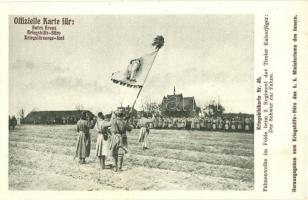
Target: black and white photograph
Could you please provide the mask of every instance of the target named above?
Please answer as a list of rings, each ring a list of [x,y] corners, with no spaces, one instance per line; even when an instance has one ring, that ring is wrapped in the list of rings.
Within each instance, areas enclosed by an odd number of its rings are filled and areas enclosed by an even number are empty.
[[[220,191],[253,191],[255,187],[254,138],[255,98],[254,55],[255,19],[253,14],[209,14],[183,15],[179,14],[167,15],[111,15],[9,15],[9,55],[9,81],[8,85],[9,108],[8,187],[9,191],[100,191],[104,190],[157,191],[201,190]]]

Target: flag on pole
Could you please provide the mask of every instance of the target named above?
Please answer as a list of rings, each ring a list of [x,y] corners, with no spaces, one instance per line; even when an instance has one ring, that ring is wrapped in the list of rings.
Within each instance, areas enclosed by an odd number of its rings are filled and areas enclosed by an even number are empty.
[[[126,69],[121,71],[114,72],[111,77],[111,79],[114,83],[129,87],[140,88],[142,87],[154,61],[158,52],[157,50],[153,52],[142,56],[142,57],[130,60]]]
[[[160,35],[159,35],[154,38],[152,45],[155,49],[155,51],[151,53],[145,55],[139,58],[130,60],[126,70],[116,72],[112,74],[111,79],[114,83],[122,85],[129,87],[139,88],[139,91],[132,105],[130,114],[133,110],[137,100],[143,88],[143,86],[148,76],[154,62],[159,50],[164,46],[164,37]]]

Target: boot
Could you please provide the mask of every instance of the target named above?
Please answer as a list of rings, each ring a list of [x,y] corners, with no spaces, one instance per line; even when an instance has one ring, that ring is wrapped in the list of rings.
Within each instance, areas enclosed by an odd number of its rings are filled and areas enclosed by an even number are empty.
[[[81,164],[85,164],[85,158],[80,158],[79,163]]]
[[[121,155],[118,156],[118,160],[119,166],[118,171],[122,171],[123,157],[122,153]]]
[[[102,161],[101,168],[104,169],[105,169],[105,156],[102,156],[102,158],[101,163]]]
[[[100,155],[99,160],[100,168],[103,169],[103,159]]]
[[[118,162],[117,157],[118,156],[114,157],[115,164],[114,169],[115,172],[119,171],[118,170]]]

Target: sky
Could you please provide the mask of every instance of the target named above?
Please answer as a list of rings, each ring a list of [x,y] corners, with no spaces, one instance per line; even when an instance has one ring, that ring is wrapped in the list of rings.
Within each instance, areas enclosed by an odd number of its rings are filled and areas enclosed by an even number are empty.
[[[184,96],[194,96],[198,105],[202,106],[213,100],[219,99],[228,112],[240,112],[253,113],[254,107],[254,26],[253,15],[114,15],[104,16],[95,15],[91,16],[67,16],[75,20],[75,24],[71,26],[58,25],[57,30],[62,32],[65,37],[65,41],[32,41],[23,39],[26,30],[31,28],[31,25],[17,25],[13,23],[13,15],[10,19],[9,48],[9,114],[15,114],[22,108],[28,113],[32,110],[74,110],[78,104],[95,113],[101,111],[106,114],[121,105],[132,105],[139,89],[125,87],[113,83],[110,79],[113,72],[126,69],[130,59],[137,58],[154,50],[151,44],[156,35],[162,35],[165,39],[165,45],[159,52],[135,108],[140,108],[142,102],[161,102],[164,95],[173,94],[173,88]]]

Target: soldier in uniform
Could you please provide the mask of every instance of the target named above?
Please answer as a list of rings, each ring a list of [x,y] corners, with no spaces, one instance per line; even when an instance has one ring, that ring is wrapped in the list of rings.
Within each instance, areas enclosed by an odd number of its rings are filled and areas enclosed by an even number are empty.
[[[127,145],[127,138],[126,131],[131,131],[132,129],[124,119],[124,114],[125,114],[123,109],[118,109],[115,113],[115,117],[111,122],[111,129],[112,135],[110,144],[110,148],[111,154],[114,159],[115,164],[114,171],[120,171],[122,170],[123,160],[124,154],[128,152]]]
[[[247,133],[250,129],[250,127],[249,118],[245,118],[244,125],[245,123],[245,131],[247,131]]]
[[[163,127],[163,120],[161,116],[158,118],[158,129],[162,129]]]
[[[211,130],[212,128],[212,118],[214,117],[210,117],[209,119],[208,117],[207,126],[207,130]]]
[[[80,120],[77,123],[77,131],[79,135],[78,136],[77,142],[76,151],[75,157],[78,157],[79,159],[80,164],[85,164],[85,158],[88,157],[89,157],[88,147],[86,146],[90,143],[86,140],[88,140],[89,136],[88,137],[85,135],[89,135],[89,128],[90,130],[89,124],[87,120],[87,117],[85,112],[83,112],[82,111]]]
[[[218,129],[221,130],[223,129],[223,121],[221,117],[219,117],[218,120]]]
[[[88,124],[89,128],[89,131],[86,135],[85,133],[86,151],[86,157],[89,157],[90,156],[91,148],[91,134],[90,129],[93,129],[96,123],[96,119],[91,116],[90,115],[87,111],[86,113],[86,117]]]
[[[195,120],[195,128],[198,130],[200,130],[200,122],[198,117],[196,117]]]
[[[141,127],[139,136],[138,141],[142,143],[142,147],[144,151],[145,150],[148,149],[147,144],[148,136],[150,132],[149,123],[152,123],[154,119],[152,118],[153,119],[148,119],[143,116],[139,121],[139,123]]]
[[[231,130],[234,131],[236,130],[236,125],[235,120],[233,117],[231,120]]]
[[[95,126],[98,133],[96,148],[96,155],[99,159],[101,169],[105,169],[105,161],[107,156],[109,152],[109,148],[110,136],[111,134],[108,128],[109,127],[111,126],[111,123],[108,121],[104,119],[104,116],[102,112],[99,112],[98,114],[98,118]]]
[[[149,124],[149,128],[152,129],[154,128],[154,120],[152,120]],[[154,119],[154,115],[153,114],[152,119]]]
[[[194,130],[195,128],[195,119],[193,118],[191,118],[191,130]]]
[[[238,131],[242,131],[242,127],[243,127],[242,123],[242,119],[239,117],[237,117],[237,129]]]
[[[182,119],[181,118],[177,118],[177,129],[179,129],[179,131],[182,127]]]
[[[186,129],[187,123],[187,119],[185,118],[183,118],[183,129]]]
[[[205,126],[205,122],[203,116],[202,119],[201,117],[199,121],[200,123],[200,129],[203,130],[204,130]]]
[[[159,120],[157,116],[153,117],[154,121],[152,122],[154,126],[153,128],[156,129],[160,128],[159,127],[158,123],[159,125]]]
[[[172,129],[173,123],[171,118],[168,118],[168,128],[171,129]]]
[[[209,118],[207,115],[204,120],[204,129],[207,130],[208,128]]]
[[[217,119],[215,118],[213,118],[212,123],[212,130],[216,130],[217,128]]]
[[[167,120],[166,118],[162,118],[162,121],[163,127],[161,128],[166,129],[168,125]]]
[[[225,126],[224,124],[225,130],[225,131],[229,131],[230,127],[230,122],[228,118],[226,118],[225,121]]]

